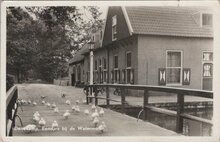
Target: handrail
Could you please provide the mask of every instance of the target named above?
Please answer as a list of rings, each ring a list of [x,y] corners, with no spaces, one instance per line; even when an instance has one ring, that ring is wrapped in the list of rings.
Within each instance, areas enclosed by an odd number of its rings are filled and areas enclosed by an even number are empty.
[[[125,89],[142,90],[144,90],[143,101],[143,120],[146,120],[147,116],[147,110],[149,110],[173,116],[177,117],[176,118],[176,132],[178,133],[182,133],[183,131],[183,119],[188,119],[200,122],[211,125],[213,125],[212,121],[207,119],[202,118],[187,114],[184,113],[184,95],[201,97],[213,99],[213,91],[200,90],[196,89],[181,88],[173,87],[162,86],[144,85],[140,85],[120,84],[96,84],[92,85],[88,85],[87,90],[87,100],[88,102],[88,98],[95,98],[95,105],[99,104],[98,103],[98,99],[106,99],[107,108],[110,105],[109,101],[113,101],[113,100],[109,98],[109,88],[117,88],[121,89],[120,93],[121,99],[121,108],[122,114],[125,110],[126,99],[125,90]],[[177,95],[177,107],[176,111],[159,108],[154,106],[150,106],[148,101],[149,95],[149,91],[153,91],[164,92],[173,93]],[[97,96],[97,87],[105,87],[106,89],[106,98],[100,97]],[[94,92],[94,96],[91,97],[92,92]]]
[[[213,98],[213,91],[201,90],[197,89],[181,88],[175,87],[161,86],[145,85],[139,85],[123,84],[95,84],[91,85],[88,85],[88,87],[108,87],[115,88],[113,87],[127,89],[139,90],[143,90],[147,89],[151,91],[167,92],[172,93],[184,93],[184,95],[196,96],[208,98]]]
[[[7,108],[9,104],[14,95],[16,90],[17,90],[17,86],[16,85],[12,87],[7,91],[6,96],[6,106]]]
[[[17,111],[18,107],[16,103],[18,96],[18,92],[17,87],[16,85],[12,87],[7,91],[6,96],[6,125],[7,123],[6,128],[6,136],[12,136],[12,128],[14,127],[15,123],[15,118],[17,115]]]

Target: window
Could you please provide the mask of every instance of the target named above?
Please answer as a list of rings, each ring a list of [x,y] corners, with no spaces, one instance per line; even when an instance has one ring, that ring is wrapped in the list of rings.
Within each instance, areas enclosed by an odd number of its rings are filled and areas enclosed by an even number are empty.
[[[114,57],[114,82],[119,82],[119,75],[118,62],[118,57],[116,54]]]
[[[212,14],[203,13],[202,16],[202,25],[205,26],[212,26]]]
[[[167,55],[166,68],[167,84],[180,84],[181,82],[182,65],[181,60],[181,52],[179,51],[167,51]]]
[[[97,60],[95,60],[95,70],[97,70]]]
[[[127,60],[126,61],[127,67],[131,67],[131,52],[129,52],[126,54],[126,58]]]
[[[112,41],[116,40],[117,38],[116,39],[117,31],[117,16],[116,15],[112,17]]]
[[[131,83],[131,52],[127,52],[126,55],[126,79],[127,83]]]
[[[203,77],[208,78],[212,77],[213,75],[213,53],[211,52],[203,52]]]
[[[103,58],[103,82],[107,82],[107,67],[106,58]]]
[[[116,56],[118,55],[114,56],[114,68],[118,68],[118,56]]]

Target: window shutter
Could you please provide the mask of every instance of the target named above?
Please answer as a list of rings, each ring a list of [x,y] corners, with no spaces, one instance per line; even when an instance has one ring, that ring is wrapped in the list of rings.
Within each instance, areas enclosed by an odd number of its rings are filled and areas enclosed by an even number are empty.
[[[191,72],[190,68],[184,68],[183,70],[183,74],[182,78],[183,76],[182,80],[182,84],[185,85],[190,85],[191,73]]]
[[[118,83],[121,83],[121,77],[120,70],[118,70]]]
[[[164,68],[159,68],[159,85],[166,85],[166,69]]]
[[[122,69],[122,83],[125,83],[125,77],[126,73],[125,75],[125,69]]]
[[[111,82],[114,83],[114,71],[112,69],[111,74]]]
[[[101,70],[101,83],[103,83],[103,70]]]
[[[134,84],[134,69],[132,67],[130,74],[130,83],[133,84]]]

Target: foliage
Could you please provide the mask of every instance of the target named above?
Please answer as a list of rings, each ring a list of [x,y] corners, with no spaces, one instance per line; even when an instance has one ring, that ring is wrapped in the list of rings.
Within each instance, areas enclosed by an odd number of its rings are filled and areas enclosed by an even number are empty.
[[[12,72],[18,77],[28,78],[29,77],[34,78],[38,78],[43,79],[47,81],[52,81],[54,78],[67,76],[68,70],[68,61],[72,56],[72,51],[77,49],[81,47],[89,40],[91,31],[99,29],[103,25],[103,21],[100,17],[101,13],[99,12],[98,7],[84,7],[80,9],[76,7],[9,7],[7,10],[7,71]],[[85,19],[84,15],[82,12],[83,10],[90,13],[90,19]]]

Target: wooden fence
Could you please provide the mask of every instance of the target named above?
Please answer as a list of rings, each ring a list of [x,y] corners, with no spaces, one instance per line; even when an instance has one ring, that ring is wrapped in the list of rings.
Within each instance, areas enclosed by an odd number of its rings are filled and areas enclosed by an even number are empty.
[[[160,86],[140,85],[135,85],[115,84],[96,84],[92,85],[88,85],[86,93],[87,99],[87,103],[88,105],[90,99],[88,98],[94,98],[95,100],[95,105],[99,104],[98,103],[98,99],[105,99],[107,107],[109,107],[110,103],[110,101],[117,101],[110,98],[109,97],[109,88],[118,88],[120,91],[121,101],[121,111],[125,113],[126,95],[125,91],[126,89],[139,90],[144,90],[143,101],[143,120],[146,120],[147,116],[147,111],[149,110],[163,114],[174,116],[176,117],[176,132],[178,133],[182,133],[183,131],[183,119],[189,119],[195,121],[201,122],[206,124],[213,125],[212,121],[210,120],[198,117],[184,113],[184,95],[193,96],[195,96],[207,98],[213,98],[213,92],[211,91],[200,90],[192,89],[180,88],[170,87]],[[155,91],[171,93],[177,94],[177,107],[176,111],[164,109],[165,108],[160,108],[153,106],[149,105],[149,100],[148,102],[149,95],[149,91]],[[105,88],[106,92],[106,96],[105,98],[96,96],[98,93],[97,88]]]

